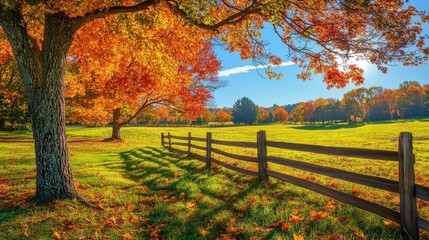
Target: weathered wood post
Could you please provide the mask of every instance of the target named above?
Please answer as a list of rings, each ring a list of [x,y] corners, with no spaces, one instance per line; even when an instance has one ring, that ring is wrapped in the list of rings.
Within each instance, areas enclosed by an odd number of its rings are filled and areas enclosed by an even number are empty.
[[[211,166],[211,150],[212,138],[212,134],[211,132],[207,132],[206,135],[206,168],[210,168]]]
[[[265,131],[259,131],[257,134],[257,141],[258,161],[258,173],[259,179],[261,182],[266,181],[268,181],[267,168],[268,168],[267,161],[267,154],[266,139],[266,135]]]
[[[171,135],[169,131],[168,133],[168,140],[170,150],[172,146],[171,139]]]
[[[399,158],[399,179],[400,201],[400,215],[401,235],[403,239],[408,240],[416,240],[419,238],[418,223],[417,209],[416,200],[416,189],[415,182],[414,167],[415,157],[413,153],[412,134],[408,132],[401,132],[399,139],[399,148],[398,152]]]
[[[161,133],[161,144],[163,147],[165,143],[164,140],[164,133]]]
[[[188,132],[188,154],[191,154],[191,132]]]

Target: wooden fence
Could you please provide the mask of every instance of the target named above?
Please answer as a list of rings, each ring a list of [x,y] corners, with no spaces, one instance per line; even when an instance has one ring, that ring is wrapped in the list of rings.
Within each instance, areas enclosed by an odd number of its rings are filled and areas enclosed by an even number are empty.
[[[429,202],[429,188],[415,183],[414,165],[416,156],[413,154],[412,133],[402,132],[399,137],[398,151],[392,151],[322,146],[272,141],[266,140],[266,131],[259,131],[257,135],[257,142],[243,142],[225,141],[213,139],[211,132],[207,132],[206,138],[192,137],[190,132],[187,136],[174,136],[169,133],[167,135],[161,134],[161,144],[173,150],[189,154],[205,162],[208,168],[214,163],[234,171],[259,178],[260,181],[267,181],[269,176],[325,195],[344,203],[357,207],[393,221],[400,224],[402,239],[419,239],[419,227],[429,231],[429,220],[418,217],[416,197]],[[355,173],[339,169],[268,155],[267,146],[276,148],[339,156],[344,156],[377,160],[395,161],[399,162],[399,181]],[[268,166],[268,162],[298,169],[331,177],[399,194],[400,198],[400,212],[377,204],[313,182],[271,170]],[[245,161],[257,164],[257,172],[241,168],[221,161],[212,157],[212,153],[214,153],[238,160]],[[236,147],[257,149],[257,157],[245,156],[226,152],[212,147],[212,144]],[[205,156],[190,151],[194,148],[206,152]],[[187,152],[173,147],[173,145],[187,147]],[[194,141],[206,143],[205,147],[193,144]],[[181,141],[172,142],[172,139]]]

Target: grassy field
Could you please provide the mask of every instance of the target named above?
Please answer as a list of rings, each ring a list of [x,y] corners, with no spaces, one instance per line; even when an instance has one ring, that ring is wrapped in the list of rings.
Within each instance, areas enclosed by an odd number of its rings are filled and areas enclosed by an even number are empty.
[[[35,192],[35,168],[33,143],[30,131],[0,132],[0,239],[190,239],[396,239],[400,238],[399,226],[373,214],[351,207],[304,189],[271,179],[268,184],[259,184],[257,179],[244,176],[216,166],[208,171],[199,160],[172,152],[160,146],[160,133],[170,132],[174,135],[185,136],[190,132],[197,137],[204,137],[207,131],[213,132],[213,139],[237,141],[256,141],[256,131],[266,130],[268,140],[295,142],[321,145],[393,150],[397,150],[397,138],[402,131],[412,132],[414,137],[414,149],[416,156],[416,182],[429,187],[429,119],[385,122],[361,125],[310,126],[294,125],[278,125],[212,128],[169,127],[157,128],[131,127],[122,129],[123,142],[103,142],[110,134],[110,128],[94,128],[68,127],[67,132],[75,184],[81,196],[103,210],[87,208],[74,201],[63,201],[39,208],[26,202]],[[398,179],[398,164],[370,160],[328,156],[268,148],[269,154],[391,179]],[[377,203],[398,210],[399,197],[395,194],[308,173],[271,164],[270,168],[307,179]],[[229,152],[255,156],[256,151],[237,148],[218,147]],[[429,202],[418,201],[420,215],[429,219]],[[224,161],[250,169],[256,169],[255,165],[219,158]],[[421,239],[429,239],[429,233],[421,231]]]

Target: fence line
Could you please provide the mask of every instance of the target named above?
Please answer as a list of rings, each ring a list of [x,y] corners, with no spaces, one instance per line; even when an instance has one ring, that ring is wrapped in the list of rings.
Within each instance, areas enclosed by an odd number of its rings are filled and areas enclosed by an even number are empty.
[[[234,171],[251,176],[258,177],[260,181],[268,181],[269,176],[325,195],[347,204],[357,207],[393,221],[399,223],[401,227],[401,235],[403,239],[419,239],[419,227],[429,231],[429,220],[418,217],[417,208],[417,197],[429,202],[429,188],[415,183],[415,176],[414,169],[415,157],[413,153],[412,134],[407,132],[402,132],[399,137],[398,151],[392,151],[356,148],[332,147],[273,141],[267,141],[265,131],[259,131],[257,135],[257,142],[241,142],[212,139],[212,133],[207,131],[206,138],[192,137],[190,131],[187,137],[161,133],[161,144],[181,153],[189,154],[206,163],[206,167],[210,169],[212,162]],[[268,156],[267,146],[276,148],[331,155],[390,161],[397,161],[399,166],[399,181],[350,172],[344,170],[273,156]],[[400,208],[399,212],[322,185],[307,180],[270,170],[267,163],[276,164],[315,173],[396,193],[400,194]],[[257,172],[235,166],[213,158],[211,153],[214,153],[234,159],[253,163],[257,163]],[[257,157],[234,154],[212,147],[213,144],[226,146],[257,149]],[[191,151],[193,148],[206,152],[205,157]],[[172,145],[187,147],[187,151],[173,148]],[[205,142],[205,147],[193,144],[192,141]],[[172,142],[172,139],[183,142]]]

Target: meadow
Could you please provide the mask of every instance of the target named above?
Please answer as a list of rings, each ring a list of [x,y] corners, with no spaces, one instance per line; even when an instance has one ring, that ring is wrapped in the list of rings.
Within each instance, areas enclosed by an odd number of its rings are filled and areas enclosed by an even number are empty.
[[[405,131],[413,133],[414,143],[416,182],[429,187],[429,119],[378,122],[369,124],[345,124],[317,126],[309,125],[273,125],[205,128],[195,127],[128,127],[122,129],[123,142],[106,142],[102,140],[110,136],[110,128],[69,127],[67,131],[75,185],[83,198],[95,205],[98,209],[86,207],[74,200],[62,201],[45,206],[32,206],[27,200],[35,193],[35,165],[32,135],[31,131],[0,132],[0,239],[262,239],[400,239],[400,230],[397,224],[367,212],[341,203],[324,196],[271,178],[268,183],[259,183],[257,179],[239,174],[214,165],[211,169],[205,169],[204,163],[190,156],[172,152],[161,146],[160,134],[169,132],[174,135],[186,137],[189,131],[196,137],[204,137],[207,131],[213,132],[213,139],[256,142],[256,132],[265,129],[268,140],[335,146],[390,150],[397,150],[399,132]],[[270,154],[371,175],[398,180],[397,163],[272,149],[268,148]],[[390,208],[399,209],[399,195],[296,170],[273,165],[270,168],[290,174],[331,187]],[[225,147],[221,150],[255,157],[256,150]],[[418,200],[419,215],[429,220],[429,203]],[[223,161],[249,169],[256,169],[256,165],[219,158]],[[421,230],[421,239],[429,239],[429,233]]]

